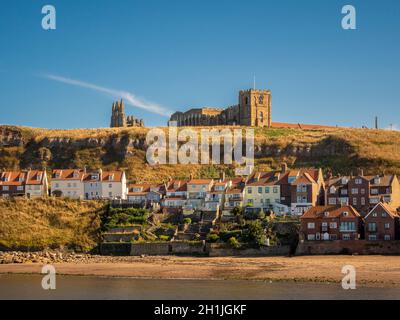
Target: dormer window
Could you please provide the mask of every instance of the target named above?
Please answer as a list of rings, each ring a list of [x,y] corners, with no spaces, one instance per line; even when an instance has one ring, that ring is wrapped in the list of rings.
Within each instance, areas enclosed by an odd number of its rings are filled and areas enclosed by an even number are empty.
[[[342,179],[342,183],[343,185],[348,183],[348,178],[344,177]]]
[[[329,217],[329,212],[324,212],[324,216],[327,217]]]
[[[19,176],[18,180],[19,182],[23,182],[24,180],[25,179],[21,176]]]
[[[332,194],[336,193],[336,189],[333,185],[330,189],[330,193]]]
[[[341,214],[345,217],[346,217],[350,214],[346,211],[345,211]]]
[[[92,180],[97,180],[98,179],[98,175],[92,175]]]
[[[109,175],[108,180],[111,181],[113,180],[113,175]]]
[[[60,178],[60,173],[55,173],[55,177],[56,179]]]
[[[43,178],[42,177],[39,173],[37,176],[37,181],[39,181]]]
[[[379,179],[378,177],[374,179],[374,184],[380,184],[380,180],[381,182],[380,177]]]
[[[76,178],[80,175],[76,172],[74,172],[73,175],[74,178]]]

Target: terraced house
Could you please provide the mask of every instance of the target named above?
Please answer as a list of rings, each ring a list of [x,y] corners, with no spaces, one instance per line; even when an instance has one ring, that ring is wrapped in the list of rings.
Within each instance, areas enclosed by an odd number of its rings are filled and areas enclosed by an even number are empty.
[[[45,170],[28,170],[24,171],[8,171],[0,172],[0,197],[12,197],[25,196],[29,198],[43,197],[48,195],[48,184],[47,175]]]
[[[265,211],[270,209],[276,211],[281,212],[285,211],[286,207],[281,205],[280,202],[281,193],[280,192],[280,185],[277,183],[279,178],[279,173],[278,175],[274,172],[256,172],[250,176],[246,182],[245,191],[245,204],[251,211],[251,208],[261,209]]]
[[[350,204],[358,210],[362,216],[365,216],[374,206],[380,202],[387,203],[394,208],[400,207],[400,186],[398,178],[396,175],[364,175],[361,169],[359,173],[356,177],[340,177],[332,178],[327,181],[326,197],[327,203],[333,205],[341,203]]]
[[[361,238],[362,224],[362,220],[361,216],[356,209],[349,205],[338,205],[336,206],[319,206],[313,207],[306,211],[301,218],[301,224],[300,239],[310,241],[323,241],[346,240],[357,240]]]
[[[51,192],[53,196],[67,197],[75,199],[126,199],[127,197],[126,176],[124,171],[104,171],[101,169],[91,172],[86,172],[86,169],[57,169],[53,170],[51,184]]]

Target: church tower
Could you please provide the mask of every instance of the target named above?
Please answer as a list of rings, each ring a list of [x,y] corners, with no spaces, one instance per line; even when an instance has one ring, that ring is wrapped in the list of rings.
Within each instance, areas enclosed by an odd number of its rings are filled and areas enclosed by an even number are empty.
[[[250,89],[248,90],[241,90],[239,93],[239,113],[240,125],[245,126],[267,127],[271,127],[272,123],[271,110],[271,90],[262,90]]]

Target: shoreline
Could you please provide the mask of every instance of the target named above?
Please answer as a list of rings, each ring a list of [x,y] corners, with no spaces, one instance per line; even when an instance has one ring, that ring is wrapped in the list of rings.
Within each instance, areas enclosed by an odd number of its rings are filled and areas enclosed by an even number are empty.
[[[289,282],[339,284],[344,276],[341,271],[344,265],[354,265],[357,272],[356,277],[357,285],[364,287],[389,287],[400,288],[400,257],[394,256],[326,256],[278,257],[261,257],[257,258],[227,257],[210,258],[204,257],[152,256],[144,257],[107,257],[107,262],[101,261],[69,263],[63,262],[53,264],[58,275],[69,276],[123,278],[160,280],[207,280],[218,281],[231,280],[277,282]],[[0,275],[9,274],[41,274],[42,263],[33,263],[13,264],[0,264]]]

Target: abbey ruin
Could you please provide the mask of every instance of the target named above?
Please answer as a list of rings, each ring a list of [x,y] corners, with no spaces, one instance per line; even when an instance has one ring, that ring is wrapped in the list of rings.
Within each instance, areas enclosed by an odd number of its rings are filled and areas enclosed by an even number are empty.
[[[185,112],[176,112],[171,116],[170,121],[176,121],[178,126],[201,126],[224,125],[240,125],[245,126],[268,127],[272,127],[271,106],[271,90],[264,90],[250,89],[248,90],[242,90],[239,92],[238,103],[239,104],[225,108],[209,108],[211,107],[195,108],[191,109]]]
[[[126,117],[125,113],[124,102],[122,99],[119,101],[117,101],[112,104],[112,111],[110,127],[144,127],[144,123],[142,119],[138,119],[131,115],[127,117]]]

